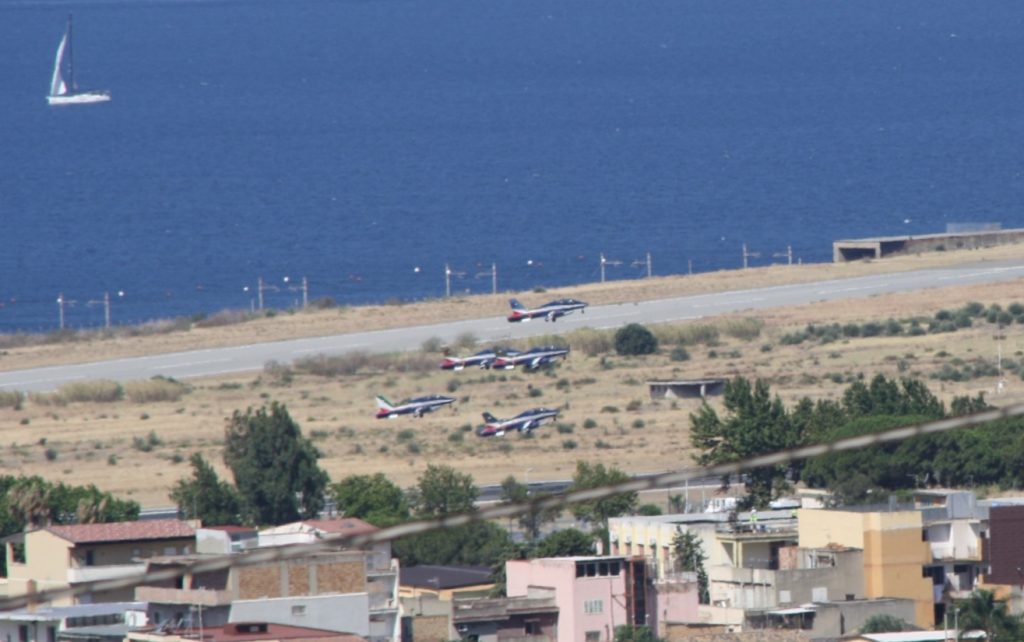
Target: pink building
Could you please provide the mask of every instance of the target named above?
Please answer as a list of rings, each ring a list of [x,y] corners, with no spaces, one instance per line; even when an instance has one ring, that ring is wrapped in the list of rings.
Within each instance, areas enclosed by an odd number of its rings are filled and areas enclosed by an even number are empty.
[[[510,561],[506,563],[507,593],[508,597],[553,597],[558,608],[557,642],[606,642],[613,639],[616,627],[624,625],[644,625],[648,624],[647,611],[646,569],[643,562],[634,562],[621,557],[572,557]]]

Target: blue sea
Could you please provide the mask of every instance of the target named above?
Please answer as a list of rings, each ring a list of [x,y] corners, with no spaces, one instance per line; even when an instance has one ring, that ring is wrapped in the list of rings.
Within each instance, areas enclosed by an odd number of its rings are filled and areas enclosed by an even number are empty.
[[[301,298],[293,286],[306,276],[311,299],[330,297],[343,304],[443,297],[449,265],[453,293],[490,291],[492,263],[503,292],[599,280],[603,252],[609,280],[640,278],[648,252],[656,275],[737,268],[746,242],[754,266],[779,261],[790,246],[797,261],[828,261],[833,239],[945,231],[946,223],[999,222],[1006,228],[1024,226],[1024,5],[1017,0],[640,0],[114,0],[92,1],[0,0],[0,332],[53,330],[58,326],[58,294],[64,294],[68,327],[102,326],[104,292],[110,292],[114,324],[251,307],[261,277],[268,307],[287,308]],[[107,104],[50,108],[45,101],[56,49],[69,13],[74,13],[76,77],[83,88],[112,90]]]

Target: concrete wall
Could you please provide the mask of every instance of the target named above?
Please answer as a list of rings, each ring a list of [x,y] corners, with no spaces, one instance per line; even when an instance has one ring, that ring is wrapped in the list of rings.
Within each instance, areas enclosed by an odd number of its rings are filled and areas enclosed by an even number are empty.
[[[366,574],[362,554],[353,553],[350,559],[344,560],[316,558],[238,569],[236,577],[237,585],[237,594],[241,600],[339,593],[365,593],[367,589]]]
[[[804,548],[827,548],[831,545],[860,549],[864,549],[864,536],[863,513],[829,510],[818,510],[800,509],[798,513],[798,529],[799,547]]]
[[[364,637],[369,634],[369,601],[367,593],[354,593],[353,594],[322,596],[309,596],[262,600],[237,600],[232,604],[229,617],[229,622],[261,621],[296,626],[322,629],[332,631],[353,633]]]
[[[817,605],[813,628],[810,635],[815,638],[835,638],[857,632],[871,616],[884,614],[896,617],[908,623],[912,623],[915,617],[915,604],[912,600],[900,599],[884,599],[882,600],[861,600]]]
[[[855,550],[835,554],[836,565],[832,567],[785,570],[776,572],[779,606],[804,604],[813,601],[833,601],[844,600],[848,594],[860,599],[865,596],[864,581],[863,552]]]

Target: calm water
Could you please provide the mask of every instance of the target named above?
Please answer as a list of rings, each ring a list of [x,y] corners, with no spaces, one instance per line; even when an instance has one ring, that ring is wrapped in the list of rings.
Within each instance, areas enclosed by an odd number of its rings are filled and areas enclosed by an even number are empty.
[[[943,231],[947,222],[1001,222],[1004,227],[1024,226],[1023,4],[961,1],[685,0],[468,0],[27,2],[0,0],[0,331],[55,329],[58,292],[77,303],[66,311],[69,326],[101,325],[103,291],[125,291],[112,305],[115,323],[250,306],[257,276],[282,288],[266,293],[267,306],[287,307],[301,295],[284,287],[283,277],[309,277],[311,295],[350,303],[443,296],[445,263],[451,264],[453,291],[490,291],[490,265],[497,263],[501,290],[597,280],[600,252],[623,264],[607,268],[609,279],[635,278],[644,270],[631,264],[651,252],[656,275],[738,267],[743,241],[766,263],[788,246],[803,261],[828,260],[834,238]],[[111,89],[114,100],[102,105],[49,108],[43,100],[67,13],[75,13],[76,76],[83,87]]]

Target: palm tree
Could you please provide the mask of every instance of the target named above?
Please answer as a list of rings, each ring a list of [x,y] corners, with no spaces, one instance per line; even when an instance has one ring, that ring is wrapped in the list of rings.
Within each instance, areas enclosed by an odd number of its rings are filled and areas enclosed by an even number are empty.
[[[989,642],[995,642],[1002,640],[1009,642],[1018,639],[1022,628],[1021,617],[1009,614],[1006,603],[997,601],[992,591],[981,589],[976,589],[965,599],[954,604],[955,609],[958,631],[979,630],[985,631]]]

